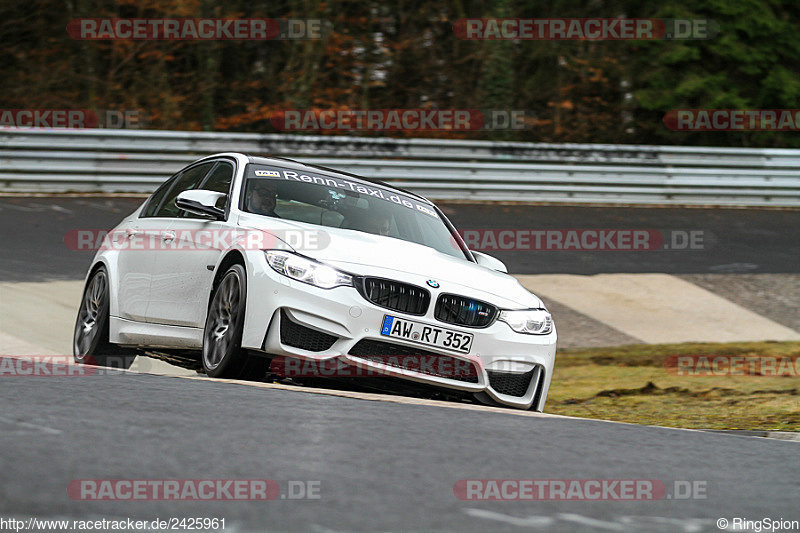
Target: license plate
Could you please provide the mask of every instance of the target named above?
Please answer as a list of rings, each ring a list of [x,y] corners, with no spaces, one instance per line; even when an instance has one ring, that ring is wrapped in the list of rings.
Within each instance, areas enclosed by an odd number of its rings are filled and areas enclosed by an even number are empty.
[[[386,315],[385,314],[381,328],[381,335],[394,338],[398,338],[426,345],[433,346],[463,353],[469,353],[473,338],[472,334],[463,333],[402,318]]]

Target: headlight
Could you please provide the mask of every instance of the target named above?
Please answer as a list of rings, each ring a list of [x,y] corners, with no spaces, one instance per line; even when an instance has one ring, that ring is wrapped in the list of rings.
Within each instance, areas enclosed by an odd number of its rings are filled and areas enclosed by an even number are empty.
[[[504,321],[515,331],[519,333],[529,334],[544,335],[551,333],[553,328],[552,317],[548,311],[540,309],[535,309],[531,310],[501,310],[498,320]]]
[[[273,250],[269,250],[265,252],[269,265],[277,272],[290,278],[322,288],[328,289],[340,286],[353,286],[352,276],[319,262],[289,252]]]

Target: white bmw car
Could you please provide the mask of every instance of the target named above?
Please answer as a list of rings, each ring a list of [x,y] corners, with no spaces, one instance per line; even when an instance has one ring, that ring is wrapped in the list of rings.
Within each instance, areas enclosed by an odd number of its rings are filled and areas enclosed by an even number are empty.
[[[288,160],[224,153],[204,158],[177,172],[106,236],[89,269],[74,334],[74,355],[76,362],[104,365],[142,350],[185,350],[200,354],[205,372],[212,377],[263,378],[275,361],[320,365],[313,368],[334,368],[337,375],[397,378],[475,397],[482,402],[542,411],[553,372],[557,336],[555,326],[542,301],[522,287],[498,259],[468,249],[442,211],[427,199],[381,182]]]

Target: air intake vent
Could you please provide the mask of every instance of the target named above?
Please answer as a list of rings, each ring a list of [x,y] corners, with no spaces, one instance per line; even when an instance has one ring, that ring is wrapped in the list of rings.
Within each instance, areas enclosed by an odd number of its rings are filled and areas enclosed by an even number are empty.
[[[490,304],[477,300],[461,296],[450,294],[441,294],[437,301],[435,311],[435,318],[443,322],[469,327],[480,328],[487,327],[494,320],[497,313],[497,308]]]
[[[426,289],[397,281],[380,278],[365,277],[356,280],[356,286],[363,297],[374,304],[381,307],[412,315],[425,315],[430,303],[430,294]]]
[[[285,345],[313,352],[319,352],[327,350],[334,344],[338,337],[303,326],[292,321],[284,310],[281,310],[280,331],[281,343]]]
[[[478,383],[478,370],[473,362],[408,346],[367,339],[362,339],[349,351],[349,355],[369,361],[418,373],[469,383]]]
[[[532,379],[539,369],[537,365],[530,371],[523,373],[517,373],[487,370],[487,374],[490,386],[498,393],[516,397],[521,397],[526,395]]]

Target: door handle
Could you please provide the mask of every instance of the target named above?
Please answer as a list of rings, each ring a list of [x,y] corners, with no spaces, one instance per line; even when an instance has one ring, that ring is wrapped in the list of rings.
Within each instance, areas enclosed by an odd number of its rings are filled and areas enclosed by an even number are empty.
[[[161,234],[162,241],[166,242],[167,243],[171,242],[175,239],[176,235],[175,232],[171,231],[162,231]]]
[[[130,228],[126,230],[126,235],[128,239],[132,239],[141,234],[141,230],[133,229]]]

